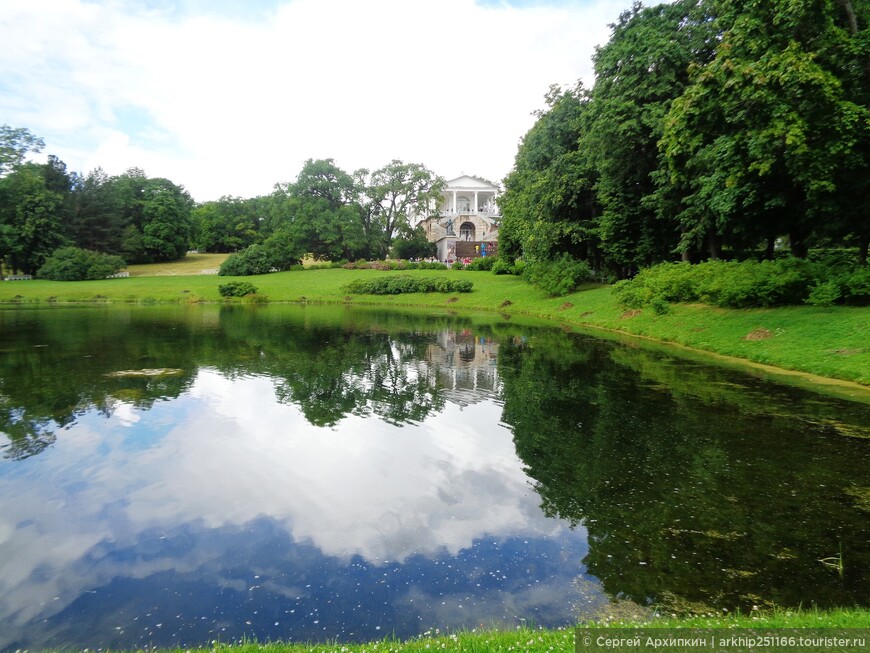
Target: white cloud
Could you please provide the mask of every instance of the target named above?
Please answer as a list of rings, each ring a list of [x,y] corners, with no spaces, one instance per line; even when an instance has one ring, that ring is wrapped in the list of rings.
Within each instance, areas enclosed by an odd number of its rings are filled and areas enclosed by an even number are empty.
[[[379,167],[394,158],[420,162],[446,176],[467,172],[500,179],[509,171],[519,138],[527,131],[550,83],[590,82],[593,45],[606,41],[611,23],[628,4],[627,0],[601,0],[585,3],[538,3],[530,7],[476,4],[473,0],[410,1],[406,0],[292,0],[252,11],[247,19],[211,12],[136,10],[137,3],[9,0],[0,23],[0,95],[2,122],[27,127],[47,140],[46,151],[60,156],[72,169],[85,171],[99,164],[113,174],[133,165],[185,185],[199,201],[229,194],[248,196],[268,192],[274,182],[293,179],[305,159],[332,157],[344,168]]]

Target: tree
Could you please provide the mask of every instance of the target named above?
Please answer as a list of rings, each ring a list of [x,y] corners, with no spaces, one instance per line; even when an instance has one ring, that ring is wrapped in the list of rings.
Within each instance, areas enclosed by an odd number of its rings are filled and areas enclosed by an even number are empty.
[[[681,95],[688,83],[688,71],[691,64],[702,64],[711,58],[716,40],[706,6],[701,0],[682,0],[644,9],[639,1],[620,15],[607,44],[596,49],[594,57],[596,80],[589,104],[588,125],[584,130],[581,147],[589,152],[598,175],[596,191],[603,210],[600,220],[601,246],[610,261],[624,272],[671,258],[678,241],[676,225],[669,219],[661,219],[656,206],[654,176],[659,167],[658,143],[664,130],[664,119],[673,100]]]
[[[867,5],[863,2],[858,23],[865,32],[850,32],[850,23],[840,4],[827,0],[772,0],[768,2],[720,1],[717,21],[723,37],[711,62],[694,70],[689,88],[674,102],[667,117],[661,147],[669,172],[662,186],[679,197],[680,209],[676,216],[682,226],[684,250],[707,238],[715,255],[719,240],[738,246],[765,239],[770,253],[775,237],[787,234],[793,254],[804,257],[812,240],[822,232],[821,225],[834,221],[842,224],[843,197],[848,198],[847,205],[866,204],[868,168],[867,143],[870,138],[870,110],[867,105],[867,82],[861,65],[867,56]]]
[[[386,255],[399,231],[410,227],[410,216],[425,211],[433,204],[441,201],[441,194],[446,181],[421,164],[407,163],[395,159],[388,164],[370,174],[363,169],[354,173],[362,195],[360,218],[373,255],[381,257]]]
[[[0,180],[0,259],[14,270],[21,270],[28,274],[34,274],[52,252],[66,241],[61,220],[62,196],[46,187],[46,183],[41,166],[34,164],[21,164],[13,172]]]
[[[392,250],[392,257],[399,259],[424,258],[435,257],[437,253],[437,245],[429,241],[422,227],[419,226],[414,229],[403,232],[399,237],[394,240]]]
[[[197,206],[192,213],[192,219],[196,229],[195,245],[200,251],[215,252],[232,252],[240,250],[256,242],[258,238],[260,217],[256,198],[247,199],[225,196],[216,201],[206,202]]]
[[[294,183],[278,184],[273,195],[278,220],[274,222],[276,233],[282,233],[281,240],[291,249],[293,259],[299,251],[310,254],[316,258],[326,260],[354,259],[365,249],[366,239],[359,217],[360,211],[354,200],[355,190],[353,178],[334,164],[333,159],[317,160],[308,159]],[[272,239],[271,248],[278,246],[279,239]]]
[[[593,261],[596,267],[600,265],[598,229],[599,208],[594,191],[596,177],[586,153],[580,150],[583,117],[588,107],[588,93],[580,85],[568,90],[552,85],[546,97],[547,109],[538,113],[538,120],[522,140],[512,170],[504,181],[505,192],[498,202],[503,216],[500,231],[500,256],[511,260],[521,256],[531,261],[541,261],[560,258],[564,252],[578,259]]]
[[[151,261],[169,261],[184,257],[189,247],[192,228],[191,215],[193,204],[191,197],[183,188],[166,179],[157,178],[148,180],[144,190],[142,218],[142,227],[144,256]]]
[[[129,262],[155,262],[173,260],[184,256],[190,244],[193,226],[191,215],[193,202],[186,190],[165,178],[148,178],[141,169],[132,168],[123,174],[109,181],[111,201],[119,216],[117,226],[121,228],[120,248],[122,256]]]
[[[68,228],[71,239],[80,248],[114,254],[119,254],[123,251],[122,238],[125,226],[125,220],[117,190],[117,186],[102,168],[96,168],[83,177],[79,176],[74,177],[71,194],[71,205]]]
[[[26,156],[29,152],[37,153],[41,151],[45,144],[43,139],[35,136],[27,128],[13,128],[4,123],[0,128],[0,177],[4,176],[23,163]]]

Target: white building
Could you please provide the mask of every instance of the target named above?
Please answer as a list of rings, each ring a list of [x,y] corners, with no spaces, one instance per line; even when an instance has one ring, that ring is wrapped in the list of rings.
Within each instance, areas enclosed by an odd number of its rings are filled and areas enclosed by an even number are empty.
[[[436,243],[438,247],[438,259],[444,262],[480,256],[492,256],[497,254],[498,227],[500,216],[496,201],[499,194],[498,186],[480,178],[464,175],[448,181],[442,195],[441,206],[433,208],[428,216],[416,223],[422,227],[430,242]]]

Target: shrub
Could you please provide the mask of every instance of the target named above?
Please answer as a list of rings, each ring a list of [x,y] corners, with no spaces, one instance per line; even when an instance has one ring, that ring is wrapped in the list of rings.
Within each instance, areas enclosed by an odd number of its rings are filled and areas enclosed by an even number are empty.
[[[417,228],[393,240],[391,254],[395,259],[425,258],[437,255],[437,245],[429,241],[422,227]]]
[[[822,265],[803,259],[785,258],[776,260],[757,262],[753,261],[729,262],[716,260],[693,265],[686,263],[666,263],[641,270],[633,279],[616,283],[612,289],[623,305],[633,308],[641,308],[657,302],[686,302],[701,301],[722,307],[735,308],[764,307],[802,303],[809,300],[812,290],[815,294],[811,303],[837,301],[833,296],[835,288],[844,286],[846,282],[836,283],[836,275]]]
[[[721,307],[734,308],[765,307],[802,303],[809,295],[810,289],[819,279],[817,265],[803,259],[788,258],[772,261],[768,260],[757,263],[753,261],[733,262],[709,261],[699,265],[697,285],[701,300]]]
[[[470,263],[465,266],[467,271],[490,271],[498,258],[494,257],[479,257],[473,259]]]
[[[74,247],[66,247],[55,250],[48,258],[36,274],[40,278],[61,281],[71,281],[104,279],[118,272],[125,267],[125,262],[121,257]]]
[[[805,301],[808,304],[816,306],[827,307],[832,305],[842,297],[841,289],[839,284],[831,281],[814,286]]]
[[[266,248],[260,245],[255,244],[238,253],[231,254],[221,265],[219,271],[219,276],[245,276],[265,274],[271,272],[274,267],[272,258]]]
[[[586,262],[574,259],[569,254],[565,254],[560,258],[551,260],[537,261],[527,264],[523,276],[532,284],[541,288],[550,294],[556,296],[566,295],[574,290],[581,284],[592,280],[593,275],[591,270]]]
[[[864,267],[854,271],[844,278],[844,285],[846,289],[846,299],[851,303],[856,303],[863,304],[870,303],[870,267]]]
[[[445,264],[438,261],[422,261],[417,264],[419,269],[438,270],[445,270],[448,268]]]
[[[219,285],[218,290],[219,294],[224,297],[243,297],[247,295],[251,295],[257,293],[257,288],[251,283],[244,281],[235,281]]]
[[[506,259],[502,258],[495,258],[491,270],[494,274],[499,275],[512,274],[513,272],[514,264]]]
[[[395,276],[380,276],[374,279],[358,279],[344,286],[342,290],[349,294],[366,294],[381,295],[426,292],[471,292],[473,285],[472,281],[465,280],[456,280],[443,277],[426,277],[416,278],[405,275],[397,275]]]

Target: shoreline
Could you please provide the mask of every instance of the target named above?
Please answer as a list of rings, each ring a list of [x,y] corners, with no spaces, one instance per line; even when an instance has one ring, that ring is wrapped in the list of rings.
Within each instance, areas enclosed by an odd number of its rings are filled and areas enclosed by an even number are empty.
[[[397,274],[393,272],[333,269],[274,273],[256,277],[158,276],[79,282],[26,281],[0,283],[0,310],[35,309],[116,305],[137,306],[184,304],[315,304],[495,313],[505,319],[523,316],[594,336],[661,347],[682,355],[736,368],[758,376],[770,376],[829,391],[848,398],[870,402],[870,307],[835,307],[829,310],[806,306],[765,309],[720,309],[703,305],[672,305],[665,315],[655,315],[652,310],[628,311],[617,304],[608,287],[592,286],[564,297],[551,297],[515,277],[497,276],[487,272],[457,272],[405,271],[416,276],[442,276],[471,279],[474,291],[451,296],[438,293],[377,296],[345,295],[342,285],[359,277]],[[225,300],[217,292],[218,284],[237,279],[248,280],[258,287],[258,295],[252,298]],[[754,332],[765,334],[753,340]]]

